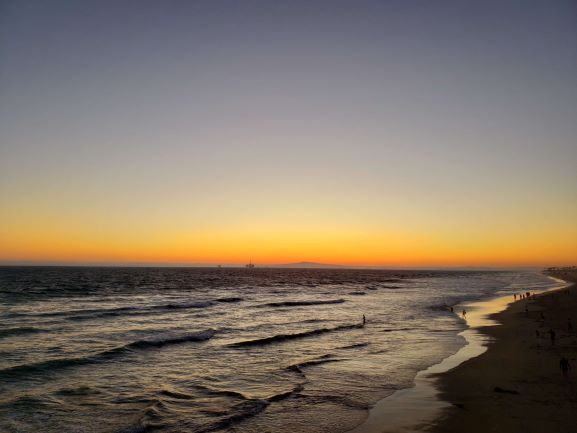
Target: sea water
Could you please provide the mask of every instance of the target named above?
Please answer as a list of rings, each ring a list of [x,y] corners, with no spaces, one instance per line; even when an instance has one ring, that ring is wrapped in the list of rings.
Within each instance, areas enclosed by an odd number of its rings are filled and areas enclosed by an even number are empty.
[[[458,303],[500,295],[547,289],[558,284],[537,272],[477,272],[302,269],[5,267],[0,268],[0,432],[83,432],[108,433],[157,431],[162,432],[303,432],[344,432],[363,422],[372,404],[399,389],[410,387],[417,373],[456,352],[465,342],[458,334],[466,325],[449,307]]]

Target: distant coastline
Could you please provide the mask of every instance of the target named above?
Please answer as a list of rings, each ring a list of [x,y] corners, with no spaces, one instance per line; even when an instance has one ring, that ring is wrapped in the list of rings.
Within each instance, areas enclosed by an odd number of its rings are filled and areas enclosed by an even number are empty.
[[[285,269],[289,268],[302,269],[377,270],[395,270],[404,271],[408,270],[421,271],[470,271],[474,272],[509,271],[528,271],[545,272],[549,270],[562,268],[549,268],[545,266],[461,266],[432,266],[424,265],[420,266],[364,265],[350,265],[302,261],[293,263],[269,264],[253,263],[255,268],[268,269],[274,268]],[[11,261],[0,261],[0,267],[95,267],[118,268],[217,268],[225,269],[230,268],[244,268],[247,264],[237,263],[195,263],[175,262],[171,263],[155,262],[74,262],[9,260]]]

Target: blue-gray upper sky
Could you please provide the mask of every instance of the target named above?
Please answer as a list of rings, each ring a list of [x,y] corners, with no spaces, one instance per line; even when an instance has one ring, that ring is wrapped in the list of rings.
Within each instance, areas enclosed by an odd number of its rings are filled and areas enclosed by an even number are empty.
[[[382,241],[401,233],[414,242],[423,263],[442,252],[435,245],[448,242],[457,245],[450,258],[467,248],[497,248],[502,237],[517,246],[509,252],[535,251],[524,260],[535,264],[543,243],[526,245],[522,235],[568,238],[547,254],[561,259],[577,252],[571,242],[577,243],[577,78],[577,3],[573,1],[504,0],[292,1],[4,1],[0,1],[0,201],[5,241],[10,247],[0,258],[70,257],[78,249],[88,258],[101,256],[63,238],[90,239],[128,233],[125,244],[153,233],[149,246],[168,229],[190,234],[189,239],[224,229],[269,239],[280,230],[308,239],[311,232],[346,233],[344,241],[372,232]],[[231,246],[207,254],[200,246],[189,255],[197,261],[236,256]],[[295,247],[270,253],[284,259],[332,258],[321,255],[306,257]],[[33,233],[40,243],[60,238],[62,255],[34,247]],[[373,248],[374,262],[386,262],[396,251]],[[303,240],[303,252],[312,247]]]

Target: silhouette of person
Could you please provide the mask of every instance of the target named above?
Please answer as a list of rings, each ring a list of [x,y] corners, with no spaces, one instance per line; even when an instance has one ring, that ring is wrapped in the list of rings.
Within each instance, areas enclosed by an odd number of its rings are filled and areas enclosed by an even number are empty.
[[[560,361],[560,368],[562,372],[563,376],[565,376],[565,378],[568,374],[568,372],[571,368],[569,361],[563,356]]]
[[[364,314],[363,313],[362,323],[363,327],[365,326],[366,322],[366,318]]]
[[[516,294],[512,295],[514,296],[514,301],[516,301],[517,295]]]
[[[463,318],[465,318],[467,313],[468,312],[464,309],[463,308],[462,313]]]
[[[451,305],[450,310],[453,314],[454,310],[454,309]]]

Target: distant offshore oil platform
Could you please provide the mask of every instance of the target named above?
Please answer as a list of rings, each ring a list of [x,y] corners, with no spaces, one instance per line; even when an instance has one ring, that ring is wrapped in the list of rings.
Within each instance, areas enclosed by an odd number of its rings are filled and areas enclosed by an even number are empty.
[[[244,266],[248,269],[252,269],[256,267],[254,266],[256,265],[252,264],[252,259],[250,259],[248,264],[247,264]]]

